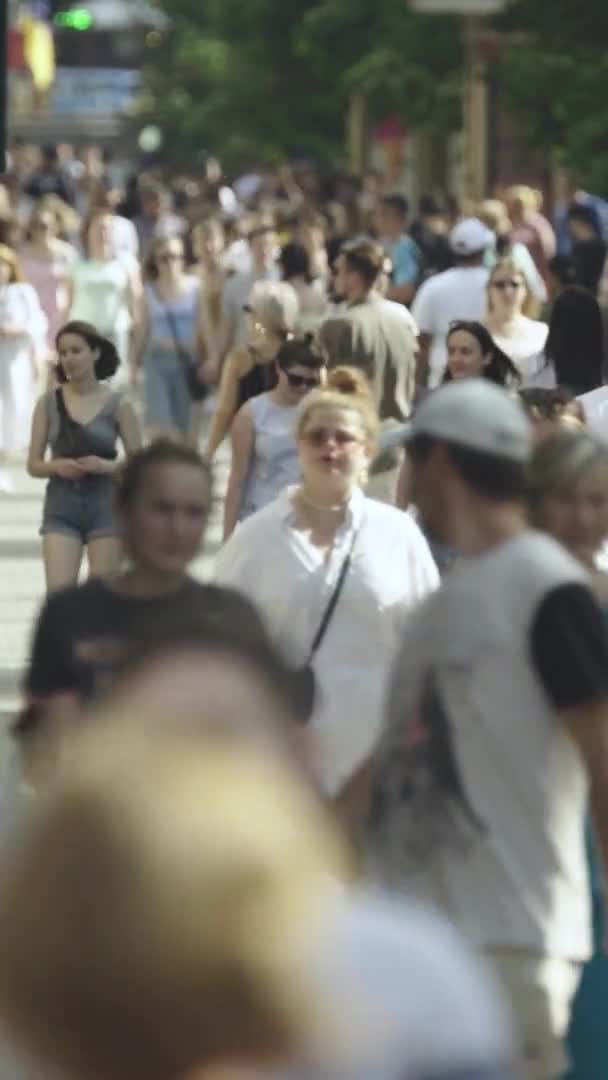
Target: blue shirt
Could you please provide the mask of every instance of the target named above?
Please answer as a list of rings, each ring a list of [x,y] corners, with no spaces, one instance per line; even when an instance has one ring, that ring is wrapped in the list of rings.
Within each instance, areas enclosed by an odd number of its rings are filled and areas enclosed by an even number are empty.
[[[421,259],[419,249],[413,240],[408,235],[402,235],[397,241],[384,244],[386,252],[391,258],[393,265],[392,283],[396,286],[414,283],[418,280],[421,268]]]

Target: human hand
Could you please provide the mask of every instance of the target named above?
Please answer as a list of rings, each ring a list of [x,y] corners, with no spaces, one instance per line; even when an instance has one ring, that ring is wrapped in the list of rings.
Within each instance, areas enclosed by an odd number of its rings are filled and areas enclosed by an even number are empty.
[[[7,336],[18,336],[24,334],[26,331],[24,326],[14,321],[6,321],[0,324],[0,335]]]
[[[79,479],[84,475],[85,471],[81,466],[79,462],[73,459],[56,459],[53,463],[53,474],[65,479]]]
[[[83,473],[92,474],[100,474],[109,473],[112,469],[112,463],[95,455],[91,455],[77,459],[77,463],[81,468]]]

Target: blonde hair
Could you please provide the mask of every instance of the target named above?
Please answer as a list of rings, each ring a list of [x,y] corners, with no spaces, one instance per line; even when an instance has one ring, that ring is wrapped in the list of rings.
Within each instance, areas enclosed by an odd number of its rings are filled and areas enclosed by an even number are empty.
[[[9,245],[0,244],[0,260],[7,263],[11,269],[10,283],[24,282],[25,278],[21,268],[20,262],[16,253]]]
[[[379,419],[368,380],[360,369],[345,364],[329,370],[325,385],[307,395],[300,407],[296,429],[297,438],[301,437],[313,414],[320,410],[348,410],[356,414],[364,431],[368,442],[375,443],[379,428]]]
[[[533,455],[528,468],[527,485],[529,510],[532,523],[543,528],[543,503],[547,497],[571,492],[583,476],[598,466],[608,467],[608,444],[588,431],[580,430],[563,430],[547,439],[538,446]]]
[[[504,236],[511,232],[512,225],[506,205],[500,199],[486,199],[479,204],[476,209],[476,214],[478,218],[494,232],[499,236]]]
[[[248,300],[248,305],[254,315],[263,325],[267,331],[279,337],[284,337],[295,333],[299,310],[299,303],[297,294],[293,287],[286,282],[261,281],[254,284]]]
[[[536,302],[530,287],[530,285],[525,273],[517,262],[512,256],[508,255],[497,260],[490,273],[488,280],[487,290],[488,294],[488,311],[492,311],[491,290],[494,279],[497,273],[505,272],[516,275],[522,279],[525,285],[526,295],[522,307],[522,314],[532,318],[537,310]]]
[[[289,1059],[319,1041],[318,1050],[336,1020],[314,977],[312,959],[319,931],[343,868],[343,850],[318,801],[296,778],[265,757],[211,740],[203,753],[193,753],[189,738],[115,725],[83,736],[70,760],[70,770],[40,806],[4,871],[0,902],[0,1013],[19,1043],[43,1063],[82,1080],[174,1080],[197,1068],[238,1060],[252,1064]]]

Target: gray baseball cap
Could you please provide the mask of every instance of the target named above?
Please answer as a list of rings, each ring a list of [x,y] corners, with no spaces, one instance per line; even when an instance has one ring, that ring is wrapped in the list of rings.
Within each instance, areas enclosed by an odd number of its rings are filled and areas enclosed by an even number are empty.
[[[420,436],[426,436],[519,463],[527,462],[532,452],[532,433],[529,421],[518,399],[490,381],[482,379],[463,379],[446,385],[429,395],[416,411],[404,437],[405,443]]]

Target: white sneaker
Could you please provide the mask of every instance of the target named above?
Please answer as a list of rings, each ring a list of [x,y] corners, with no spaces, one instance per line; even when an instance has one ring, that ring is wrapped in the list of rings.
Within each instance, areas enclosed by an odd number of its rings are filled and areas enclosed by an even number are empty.
[[[6,470],[0,470],[0,493],[5,494],[13,494],[15,491],[15,486],[13,481],[9,474]]]

